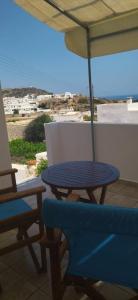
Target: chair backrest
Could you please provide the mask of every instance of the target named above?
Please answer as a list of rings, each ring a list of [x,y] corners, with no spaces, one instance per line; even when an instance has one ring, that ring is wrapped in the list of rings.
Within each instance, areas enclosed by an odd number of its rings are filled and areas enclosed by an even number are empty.
[[[3,171],[0,171],[0,195],[6,193],[12,192],[16,192],[17,190],[16,180],[15,173],[19,171],[18,170],[14,168],[6,170]],[[5,179],[4,181],[2,180]],[[6,183],[6,187],[5,185]],[[8,183],[8,187],[7,185]]]
[[[69,242],[70,256],[70,261],[68,271],[71,274],[93,278],[97,278],[105,281],[114,282],[128,286],[138,288],[138,279],[135,280],[138,268],[138,208],[127,208],[103,205],[103,206],[78,202],[61,201],[46,199],[43,205],[43,216],[45,225],[51,228],[60,228],[65,234]]]
[[[66,201],[66,200],[59,201],[51,199],[45,199],[43,206],[43,213],[44,221],[47,226],[52,228],[57,227],[63,229],[64,231],[69,230],[74,235],[74,231],[87,230],[85,231],[104,233],[113,233],[123,235],[138,236],[138,208],[130,208],[122,207],[107,205],[102,206],[95,204],[91,205],[87,203]]]

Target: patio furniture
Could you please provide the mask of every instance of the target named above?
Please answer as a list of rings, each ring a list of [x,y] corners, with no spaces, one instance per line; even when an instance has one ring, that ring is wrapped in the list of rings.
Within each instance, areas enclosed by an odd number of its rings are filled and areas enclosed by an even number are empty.
[[[138,220],[138,208],[126,208],[103,205],[105,206],[94,205],[78,202],[60,201],[49,199],[45,199],[43,206],[43,217],[47,230],[47,245],[49,248],[50,256],[51,278],[53,300],[62,300],[66,285],[73,284],[80,286],[83,291],[92,299],[101,300],[105,298],[94,289],[94,286],[97,281],[102,281],[122,285],[134,289],[137,293],[138,285],[138,228],[137,224]],[[60,240],[54,238],[54,228],[59,228],[64,232],[69,244],[69,262],[64,276],[61,276],[61,271],[59,255],[59,250]],[[133,296],[135,300],[138,299],[138,296]]]
[[[33,260],[37,272],[44,271],[46,270],[46,262],[45,247],[42,245],[40,245],[41,255],[41,262],[42,266],[41,267],[32,245],[35,242],[39,242],[44,232],[44,225],[41,217],[42,199],[42,194],[45,190],[44,186],[34,187],[36,188],[27,189],[23,191],[17,191],[16,181],[15,177],[16,169],[12,169],[0,172],[0,177],[5,176],[11,176],[12,181],[12,185],[6,189],[0,190],[0,233],[4,233],[13,229],[17,229],[17,241],[11,244],[0,249],[0,256],[20,248],[27,246]],[[36,208],[31,208],[23,198],[28,197],[33,195],[36,196]],[[29,237],[28,231],[34,223],[38,223],[38,233],[33,233]]]
[[[105,197],[107,186],[112,183],[118,180],[119,176],[119,170],[112,165],[99,162],[85,161],[79,161],[71,162],[72,161],[54,165],[49,167],[43,171],[41,176],[43,181],[49,185],[50,185],[51,189],[53,193],[57,199],[61,199],[62,195],[64,198],[74,190],[85,190],[88,195],[91,202],[93,203],[97,203],[96,199],[93,192],[101,186],[102,190],[99,203],[103,205]],[[68,191],[67,193],[59,191],[59,189],[67,189]]]

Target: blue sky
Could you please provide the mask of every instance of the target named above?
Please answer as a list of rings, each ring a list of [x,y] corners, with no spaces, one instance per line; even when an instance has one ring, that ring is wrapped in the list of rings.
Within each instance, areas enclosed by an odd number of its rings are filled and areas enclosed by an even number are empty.
[[[64,34],[55,31],[49,28],[44,24],[36,20],[17,6],[16,6],[12,0],[0,0],[0,35],[1,39],[0,54],[0,78],[2,83],[2,87],[12,87],[35,86],[54,92],[62,92],[67,91],[85,94],[89,93],[88,92],[87,65],[87,61],[68,51],[64,43]],[[92,74],[95,96],[104,96],[130,94],[138,94],[138,50],[136,51],[126,52],[124,53],[92,59]]]

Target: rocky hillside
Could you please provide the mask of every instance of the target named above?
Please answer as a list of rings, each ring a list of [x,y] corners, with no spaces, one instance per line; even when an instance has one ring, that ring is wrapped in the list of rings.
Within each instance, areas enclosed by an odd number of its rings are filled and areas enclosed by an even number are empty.
[[[2,93],[3,97],[16,97],[18,98],[23,97],[29,94],[33,94],[37,96],[39,95],[46,94],[53,94],[45,90],[40,89],[33,87],[27,87],[25,88],[16,88],[2,89]]]

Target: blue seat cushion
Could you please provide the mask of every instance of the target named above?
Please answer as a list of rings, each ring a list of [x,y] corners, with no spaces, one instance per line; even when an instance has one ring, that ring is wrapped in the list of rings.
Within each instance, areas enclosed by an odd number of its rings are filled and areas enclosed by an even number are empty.
[[[31,211],[33,209],[22,199],[19,199],[15,200],[7,202],[0,204],[0,221],[3,221],[7,219],[18,215],[23,213]]]
[[[108,234],[92,233],[81,230],[80,232],[76,231],[76,236],[71,234],[65,230],[65,233],[68,238],[70,242],[70,263],[68,269],[68,273],[74,275],[105,281],[112,283],[116,283],[122,285],[132,288],[138,288],[138,237],[124,235],[124,236],[116,234]]]

